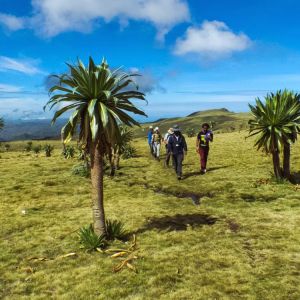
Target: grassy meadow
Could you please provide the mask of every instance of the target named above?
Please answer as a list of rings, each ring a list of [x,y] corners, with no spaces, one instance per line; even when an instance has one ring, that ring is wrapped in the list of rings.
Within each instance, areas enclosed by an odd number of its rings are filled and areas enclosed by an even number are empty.
[[[246,132],[217,133],[211,148],[207,175],[199,175],[199,158],[195,151],[194,138],[188,139],[189,151],[184,163],[184,180],[178,182],[173,171],[163,167],[163,162],[158,162],[150,158],[145,138],[136,140],[134,144],[138,151],[138,157],[121,161],[121,168],[113,179],[105,176],[105,206],[107,218],[122,220],[130,232],[136,234],[138,259],[134,261],[137,274],[127,268],[118,273],[111,271],[119,260],[98,252],[87,253],[80,248],[76,230],[91,223],[90,179],[72,175],[71,167],[79,162],[76,158],[67,160],[62,157],[59,142],[50,141],[55,147],[53,156],[47,159],[42,151],[39,155],[23,152],[25,142],[13,142],[9,151],[0,153],[0,207],[1,225],[0,256],[0,299],[170,299],[174,300],[197,299],[300,299],[300,185],[285,183],[275,183],[271,178],[272,167],[270,158],[255,150],[251,139],[245,140]],[[295,180],[299,183],[300,161],[300,142],[292,147],[292,171],[295,175]],[[111,247],[127,247],[128,243],[115,242]],[[75,251],[76,256],[59,257]],[[34,257],[43,259],[29,259]]]

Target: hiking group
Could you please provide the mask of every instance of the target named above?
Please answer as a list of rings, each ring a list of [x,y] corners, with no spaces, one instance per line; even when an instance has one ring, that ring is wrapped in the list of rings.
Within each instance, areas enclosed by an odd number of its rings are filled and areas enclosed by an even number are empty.
[[[166,151],[166,155],[164,163],[165,167],[169,167],[170,161],[172,157],[172,165],[176,173],[178,180],[182,180],[182,166],[183,162],[188,150],[186,141],[178,125],[173,126],[175,127],[169,129],[163,138],[158,127],[154,128],[154,130],[152,126],[149,127],[148,136],[148,142],[151,155],[160,162],[161,145],[164,144]],[[213,134],[208,123],[204,123],[201,130],[198,134],[196,140],[196,151],[200,157],[200,162],[201,174],[205,174],[207,170],[206,169],[209,151],[209,145],[213,140]]]

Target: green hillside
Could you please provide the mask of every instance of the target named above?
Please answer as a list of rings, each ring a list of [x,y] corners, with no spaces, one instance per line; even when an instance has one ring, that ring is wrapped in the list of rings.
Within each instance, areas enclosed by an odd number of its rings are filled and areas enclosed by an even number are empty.
[[[247,128],[248,121],[250,117],[249,113],[237,113],[231,112],[224,108],[220,109],[216,109],[196,112],[189,115],[181,118],[177,118],[161,119],[155,122],[142,124],[144,125],[135,131],[137,137],[145,136],[145,132],[150,125],[159,127],[162,133],[166,132],[169,128],[177,124],[182,128],[183,132],[189,128],[193,128],[197,131],[200,129],[203,122],[214,122],[214,131],[219,133],[237,131],[242,130]]]

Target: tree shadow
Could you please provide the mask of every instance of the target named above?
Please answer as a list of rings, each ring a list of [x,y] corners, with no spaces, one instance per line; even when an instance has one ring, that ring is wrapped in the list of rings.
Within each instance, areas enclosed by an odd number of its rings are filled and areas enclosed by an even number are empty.
[[[210,226],[215,224],[218,219],[209,215],[201,214],[186,214],[184,215],[179,214],[172,216],[166,216],[158,218],[154,217],[147,220],[148,222],[146,225],[139,229],[136,233],[142,233],[146,231],[156,229],[160,231],[185,231],[190,226],[195,226],[208,225]]]
[[[297,185],[295,184],[300,184],[300,171],[298,172],[292,173],[290,179],[290,181],[291,183]]]

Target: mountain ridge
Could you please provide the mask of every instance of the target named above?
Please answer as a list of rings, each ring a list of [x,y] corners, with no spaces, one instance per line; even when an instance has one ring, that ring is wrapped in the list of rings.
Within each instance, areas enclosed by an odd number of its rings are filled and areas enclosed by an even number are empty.
[[[142,123],[140,128],[138,127],[134,129],[135,137],[140,137],[145,136],[145,130],[151,125],[160,127],[161,132],[165,132],[171,127],[177,124],[185,131],[189,128],[193,128],[196,130],[200,129],[202,123],[204,122],[213,123],[216,131],[228,132],[247,128],[248,120],[250,116],[249,113],[238,113],[232,112],[225,108],[221,108],[219,109],[215,109],[199,111],[196,111],[184,117],[161,118],[153,122],[148,122]],[[58,119],[52,127],[50,119],[44,119],[42,120],[19,120],[13,121],[9,120],[5,123],[5,127],[0,133],[0,141],[32,140],[53,139],[60,139],[60,132],[67,119]]]

